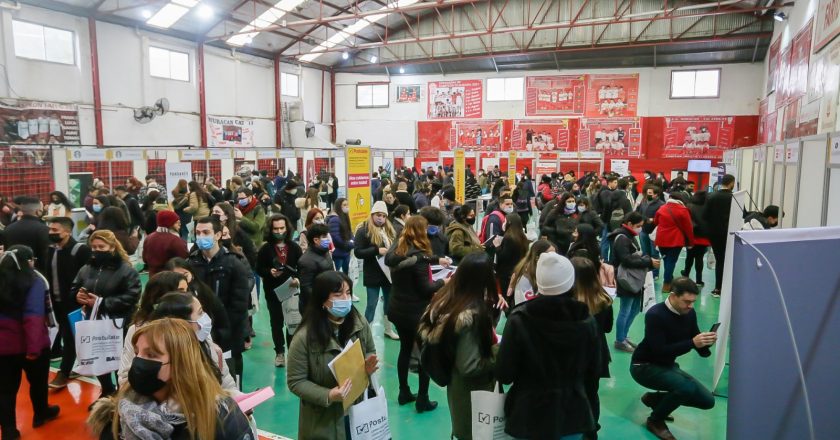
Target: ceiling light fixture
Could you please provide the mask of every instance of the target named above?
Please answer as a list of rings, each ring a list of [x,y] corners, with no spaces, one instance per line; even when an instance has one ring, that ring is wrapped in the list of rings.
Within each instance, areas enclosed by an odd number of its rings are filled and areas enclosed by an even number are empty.
[[[376,62],[377,64],[378,58],[378,57],[374,55],[375,56],[371,56],[370,61],[370,62],[375,64]]]
[[[773,17],[774,17],[775,20],[781,22],[785,21],[788,17],[787,16],[784,12],[778,11],[780,12],[776,12]]]
[[[247,25],[243,26],[236,34],[226,40],[227,43],[234,46],[243,46],[249,37],[252,39],[261,32],[262,28],[268,27],[273,25],[284,17],[286,13],[300,6],[306,0],[280,0],[267,10],[261,14]]]
[[[402,65],[399,69],[399,73],[402,74],[406,73],[405,72],[404,66],[403,68]]]
[[[342,55],[342,59],[345,60],[349,59],[349,54],[347,52],[343,52]]]
[[[145,9],[141,11],[141,16],[145,19],[149,19],[152,15],[152,14],[149,10]]]
[[[202,4],[198,9],[198,14],[201,18],[206,19],[212,18],[215,14],[215,13],[214,9],[210,6],[205,4]]]

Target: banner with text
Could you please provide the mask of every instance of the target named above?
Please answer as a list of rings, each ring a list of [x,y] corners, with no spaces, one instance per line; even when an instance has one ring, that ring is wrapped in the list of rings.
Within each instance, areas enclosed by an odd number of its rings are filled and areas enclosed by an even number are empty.
[[[207,121],[208,139],[209,147],[227,147],[250,148],[254,148],[254,121],[250,119],[245,119],[217,116],[208,116]]]
[[[793,101],[805,95],[807,91],[807,84],[813,31],[813,20],[810,20],[794,37],[791,43],[791,60],[788,91],[789,91],[789,101]]]
[[[685,158],[708,159],[718,159],[722,157],[723,151],[732,148],[734,132],[734,117],[704,116],[696,117],[666,117],[663,137],[664,141],[663,158]]]
[[[570,147],[569,136],[569,121],[566,119],[552,119],[550,120],[514,120],[511,136],[511,149],[517,150],[534,151],[568,151]]]
[[[770,45],[767,56],[768,58],[768,73],[766,85],[766,94],[769,95],[777,89],[779,68],[778,64],[779,62],[781,43],[781,36]]]
[[[482,117],[483,87],[483,80],[459,80],[455,81],[428,82],[428,119],[478,118]]]
[[[578,136],[578,151],[583,152],[591,151],[603,153],[605,157],[614,158],[638,158],[642,157],[641,146],[641,132],[638,118],[613,119],[595,118],[583,118],[581,122],[581,129]]]
[[[80,144],[80,138],[78,112],[77,106],[72,104],[62,104],[46,102],[15,100],[0,100],[0,142],[4,143],[25,144]]]
[[[815,52],[819,52],[824,47],[830,43],[840,32],[840,0],[820,0],[817,12],[816,34],[814,41]]]
[[[459,204],[464,204],[465,200],[465,154],[464,149],[459,148],[454,151],[454,179],[456,202]]]
[[[356,226],[365,221],[370,214],[371,206],[371,192],[370,187],[371,165],[371,153],[369,147],[346,147],[346,153],[347,175],[347,198],[349,206],[349,214],[351,225],[351,230],[355,230]]]
[[[517,153],[514,149],[508,152],[508,184],[509,188],[514,189],[516,182],[516,165]]]
[[[587,93],[585,115],[592,118],[613,117],[623,117],[636,116],[639,96],[639,74],[597,74],[595,75],[587,75]]]
[[[580,115],[584,113],[586,94],[586,75],[558,75],[556,76],[539,76],[526,78],[526,116],[549,116]]]

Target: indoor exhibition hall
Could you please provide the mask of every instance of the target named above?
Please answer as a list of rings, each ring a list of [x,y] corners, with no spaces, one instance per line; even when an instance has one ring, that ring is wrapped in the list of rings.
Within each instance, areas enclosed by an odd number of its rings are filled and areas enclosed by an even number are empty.
[[[0,0],[0,440],[654,440],[830,440],[840,431],[836,349],[830,335],[840,334],[840,274],[836,263],[840,233],[840,0]]]

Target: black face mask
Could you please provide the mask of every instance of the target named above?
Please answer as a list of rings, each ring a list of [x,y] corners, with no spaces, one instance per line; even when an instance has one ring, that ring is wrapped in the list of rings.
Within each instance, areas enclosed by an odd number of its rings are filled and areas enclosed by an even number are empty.
[[[159,372],[164,364],[162,362],[135,357],[132,362],[131,366],[128,373],[128,381],[132,388],[140,394],[148,397],[152,397],[154,393],[162,389],[167,383],[162,381],[158,377]]]
[[[212,214],[211,217],[215,219],[220,222],[221,222],[221,215],[217,214]]]
[[[475,218],[467,218],[466,217],[465,222],[470,225],[474,225],[476,220]]]
[[[653,201],[655,197],[656,196],[647,195],[649,196],[646,196],[648,201]]]
[[[54,243],[58,243],[62,241],[62,238],[60,234],[56,233],[50,233],[49,236],[49,240]]]
[[[93,251],[92,254],[92,260],[95,266],[101,266],[108,262],[113,258],[113,253],[106,251]]]
[[[232,241],[231,239],[223,239],[221,240],[220,241],[220,245],[227,248],[230,248]]]

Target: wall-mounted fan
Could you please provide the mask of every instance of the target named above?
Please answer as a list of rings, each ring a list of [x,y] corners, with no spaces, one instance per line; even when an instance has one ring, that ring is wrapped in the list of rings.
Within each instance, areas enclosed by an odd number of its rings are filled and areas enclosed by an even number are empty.
[[[161,116],[169,111],[169,102],[167,98],[159,98],[153,106],[146,106],[138,108],[134,110],[134,118],[136,122],[143,124],[148,123],[153,120],[157,116]]]

